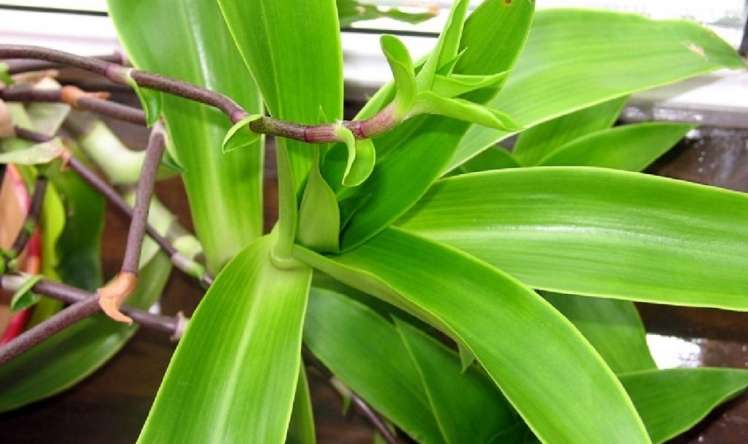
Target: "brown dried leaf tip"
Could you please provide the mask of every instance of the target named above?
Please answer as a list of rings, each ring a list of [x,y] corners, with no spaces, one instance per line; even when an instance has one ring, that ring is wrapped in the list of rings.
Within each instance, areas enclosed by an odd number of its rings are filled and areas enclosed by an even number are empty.
[[[130,272],[121,272],[105,286],[99,289],[97,293],[99,296],[99,304],[103,312],[113,320],[129,324],[133,323],[132,319],[121,312],[120,308],[126,300],[135,290],[137,286],[137,275]]]

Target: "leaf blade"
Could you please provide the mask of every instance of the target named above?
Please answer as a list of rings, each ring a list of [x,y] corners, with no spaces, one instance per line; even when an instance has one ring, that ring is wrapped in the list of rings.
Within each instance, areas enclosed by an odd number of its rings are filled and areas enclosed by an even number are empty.
[[[565,293],[692,306],[705,306],[741,310],[748,310],[748,282],[741,270],[745,268],[740,251],[748,245],[748,231],[732,221],[748,218],[748,197],[739,193],[642,174],[586,167],[537,167],[520,169],[509,169],[459,176],[440,181],[415,209],[399,223],[404,228],[432,239],[445,242],[499,267],[534,288]],[[503,192],[475,194],[475,190],[495,190]],[[606,193],[598,192],[604,184]]]
[[[278,270],[270,261],[270,253],[275,237],[265,236],[252,243],[227,265],[201,302],[175,352],[139,439],[140,443],[171,441],[203,443],[208,442],[246,442],[283,443],[287,432],[300,365],[301,332],[311,274],[310,269]],[[220,323],[224,326],[216,331],[215,324]],[[245,365],[248,360],[255,365]]]

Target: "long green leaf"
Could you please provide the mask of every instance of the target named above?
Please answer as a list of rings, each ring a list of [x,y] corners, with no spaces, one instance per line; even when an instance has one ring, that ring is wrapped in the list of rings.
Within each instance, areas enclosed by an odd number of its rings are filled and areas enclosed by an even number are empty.
[[[487,372],[537,435],[546,442],[560,443],[595,442],[650,442],[643,426],[621,385],[600,357],[576,329],[547,302],[515,280],[490,266],[460,252],[395,229],[388,229],[355,250],[339,256],[326,258],[303,248],[296,248],[297,257],[348,285],[393,302],[437,326],[470,349]]]
[[[223,154],[221,149],[223,140],[231,125],[228,118],[210,107],[164,94],[162,109],[179,163],[184,167],[183,177],[197,234],[204,247],[209,268],[214,272],[262,232],[262,148],[238,150]],[[251,113],[258,113],[262,110],[259,94],[232,41],[215,1],[191,0],[109,0],[109,10],[121,40],[135,66],[197,84],[230,96]]]
[[[601,103],[639,91],[670,83],[721,68],[745,68],[744,63],[733,48],[711,32],[691,22],[679,21],[655,21],[636,15],[602,11],[590,11],[571,9],[541,11],[537,14],[524,52],[499,95],[489,102],[488,106],[510,113],[523,127],[529,127],[595,104]],[[510,135],[509,133],[473,126],[466,134],[445,171],[449,170]]]
[[[335,0],[308,1],[304,0],[217,0],[241,55],[257,82],[270,114],[278,118],[306,124],[321,123],[324,118],[333,121],[342,118],[343,92],[342,54]],[[299,142],[279,139],[279,146],[288,148],[296,188],[301,187],[310,167],[313,155],[312,147]]]
[[[315,427],[311,395],[305,369],[302,364],[300,368],[299,376],[295,394],[292,414],[286,439],[286,444],[316,444]]]
[[[535,165],[543,158],[553,151],[571,141],[593,132],[609,128],[614,124],[628,97],[623,96],[618,98],[574,112],[540,124],[522,132],[519,136],[513,151],[514,157],[524,165],[530,166]]]
[[[379,160],[371,179],[344,197],[357,202],[348,206],[357,210],[351,214],[343,214],[343,220],[350,220],[343,232],[342,248],[352,248],[387,226],[409,208],[428,188],[433,181],[443,171],[467,128],[467,124],[443,117],[431,116],[411,119],[403,125],[375,140]],[[490,75],[504,72],[511,68],[524,42],[534,10],[534,2],[527,0],[508,2],[501,0],[489,0],[482,3],[471,15],[465,23],[460,49],[464,51],[454,67],[454,72],[460,74]],[[476,91],[467,97],[472,101],[486,101],[487,91]],[[376,106],[367,107],[367,113],[386,103],[379,98],[374,98]],[[333,170],[335,156],[331,156],[331,164],[326,167]],[[502,111],[501,107],[491,107]]]
[[[620,376],[621,381],[626,389],[640,414],[654,443],[660,443],[672,438],[689,429],[706,416],[713,408],[738,394],[748,387],[748,372],[744,370],[709,368],[654,370],[625,374]]]
[[[627,125],[596,132],[572,141],[558,148],[539,161],[538,165],[549,166],[592,166],[610,168],[632,171],[639,171],[645,168],[670,149],[692,129],[695,125],[660,122],[649,122],[640,124]]]
[[[418,442],[432,443],[489,442],[492,437],[514,426],[520,420],[506,401],[483,374],[473,368],[463,374],[456,353],[400,320],[397,327],[368,307],[340,293],[327,290],[313,290],[305,327],[305,344],[335,375]]]
[[[454,246],[508,272],[533,288],[576,294],[692,306],[707,306],[748,311],[748,278],[742,271],[748,266],[743,253],[748,247],[748,229],[738,221],[748,220],[748,196],[730,191],[647,175],[586,167],[538,167],[502,170],[458,176],[438,182],[413,211],[400,222],[403,228]]]
[[[53,336],[14,360],[0,367],[0,412],[11,410],[58,393],[74,385],[95,371],[119,351],[136,331],[137,327],[116,323],[101,314],[81,321]],[[140,284],[136,292],[128,300],[128,305],[146,310],[159,298],[168,280],[171,264],[168,257],[160,253],[141,269]]]
[[[650,353],[646,340],[646,332],[635,306],[631,302],[626,301],[550,293],[543,293],[543,297],[547,299],[554,307],[572,322],[604,359],[610,368],[617,373],[629,372],[657,368]]]
[[[291,415],[294,396],[300,369],[301,335],[312,271],[305,267],[289,270],[279,270],[270,262],[270,253],[275,237],[267,236],[253,242],[228,264],[211,287],[193,315],[186,333],[176,349],[138,442],[222,443],[251,442],[272,444],[284,442]]]

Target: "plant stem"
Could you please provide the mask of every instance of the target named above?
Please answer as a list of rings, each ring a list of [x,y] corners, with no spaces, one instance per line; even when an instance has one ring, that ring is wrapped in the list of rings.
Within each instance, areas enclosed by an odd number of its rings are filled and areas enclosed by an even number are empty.
[[[34,59],[16,59],[14,60],[7,60],[3,62],[7,65],[8,73],[12,75],[32,71],[37,71],[58,68],[63,64]],[[108,55],[93,56],[92,58],[122,65],[129,65],[128,61],[125,55],[120,51],[116,51],[112,54]]]
[[[352,392],[350,394],[352,404],[355,409],[371,423],[377,430],[385,441],[389,444],[399,444],[398,440],[377,413],[362,399]]]
[[[132,80],[139,86],[164,92],[215,107],[226,115],[235,124],[250,115],[231,98],[198,86],[152,73],[124,67],[111,62],[72,54],[66,52],[34,46],[14,45],[0,45],[0,59],[15,58],[37,59],[64,65],[74,66],[103,76],[115,83],[128,86]],[[299,140],[308,143],[334,143],[343,141],[332,130],[338,123],[332,123],[316,125],[302,125],[263,116],[251,122],[250,127],[254,132]],[[339,123],[350,130],[356,138],[370,138],[390,130],[398,123],[394,108],[391,104],[370,119],[355,121],[343,121]]]
[[[181,336],[182,329],[186,320],[179,315],[176,317],[170,317],[152,314],[145,311],[125,306],[121,310],[131,317],[135,322],[148,329],[165,333],[171,335],[177,339]],[[95,294],[59,283],[54,282],[47,280],[41,280],[31,288],[34,292],[69,304],[73,304],[90,299],[96,300],[97,296]],[[24,283],[25,278],[19,275],[4,275],[0,277],[0,287],[10,292],[17,290]]]
[[[130,218],[134,217],[132,207],[123,199],[121,195],[104,180],[74,156],[68,156],[66,165],[83,179],[87,183],[101,194],[119,211]],[[200,283],[206,288],[213,282],[213,277],[206,272],[199,276],[195,276],[193,266],[195,262],[184,256],[163,236],[151,225],[146,224],[146,233],[171,259],[173,264],[181,271],[191,276],[198,278]],[[15,135],[19,138],[38,143],[49,141],[53,138],[45,134],[19,127],[14,127]]]
[[[35,89],[25,85],[4,88],[0,89],[0,99],[12,102],[54,102],[65,103],[77,109],[94,112],[113,118],[144,126],[146,122],[145,115],[142,110],[114,102],[107,101],[103,98],[109,93],[91,93],[85,92],[74,86],[69,85],[58,89]]]
[[[47,188],[48,180],[45,176],[39,175],[36,180],[33,194],[31,204],[22,228],[15,240],[11,249],[11,255],[16,258],[22,253],[36,228]]]
[[[137,274],[143,242],[145,235],[151,199],[154,190],[156,177],[165,146],[165,137],[163,127],[159,122],[152,129],[146,150],[146,154],[137,187],[135,204],[133,210],[122,268],[122,272],[129,272]]]
[[[97,298],[90,298],[76,303],[64,309],[48,319],[25,331],[2,347],[0,347],[0,366],[20,355],[42,342],[42,341],[69,326],[97,312],[99,308]]]

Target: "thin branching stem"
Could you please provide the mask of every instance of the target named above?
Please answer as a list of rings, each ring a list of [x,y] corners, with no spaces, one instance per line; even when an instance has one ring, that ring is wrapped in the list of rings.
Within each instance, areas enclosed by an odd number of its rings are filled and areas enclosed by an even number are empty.
[[[78,302],[62,310],[48,319],[25,331],[0,348],[0,366],[19,356],[40,343],[47,338],[74,324],[79,321],[97,312],[99,308],[97,298],[93,298]]]
[[[0,89],[0,99],[10,102],[52,102],[65,103],[77,109],[94,112],[105,116],[139,125],[146,125],[145,115],[142,110],[118,103],[105,100],[108,93],[97,92],[93,93],[86,92],[74,86],[66,86],[56,89],[38,89],[25,85],[8,87]]]
[[[17,236],[11,248],[11,253],[12,257],[18,257],[26,247],[31,237],[37,226],[47,188],[48,180],[45,176],[39,175],[36,180],[29,210],[26,216],[25,221],[21,230]]]
[[[76,157],[71,155],[66,158],[66,165],[94,189],[104,196],[117,210],[129,218],[133,218],[133,209],[115,189]],[[193,273],[189,267],[192,261],[182,255],[167,238],[163,236],[150,224],[146,224],[146,234],[171,258],[173,265],[192,277]],[[19,127],[14,128],[16,137],[38,143],[48,142],[53,138],[45,134]],[[213,282],[213,277],[206,272],[198,277],[200,284],[207,289]]]
[[[7,72],[12,75],[28,72],[59,68],[64,65],[59,63],[55,63],[43,60],[33,59],[14,59],[12,60],[5,60],[4,62],[7,66]],[[115,51],[114,53],[108,55],[92,56],[92,58],[122,65],[128,65],[129,62],[123,52],[119,51]]]
[[[152,129],[147,146],[145,158],[136,190],[136,197],[129,229],[125,253],[122,266],[122,272],[128,272],[137,274],[139,266],[139,260],[146,231],[148,215],[158,170],[165,149],[165,136],[163,126],[158,122]]]
[[[168,334],[178,339],[181,335],[186,320],[181,314],[174,317],[153,314],[139,309],[123,306],[122,311],[132,318],[135,322],[147,329]],[[50,280],[42,279],[31,288],[33,292],[70,304],[73,304],[98,297],[93,293]],[[24,282],[26,278],[20,275],[8,274],[0,277],[0,288],[10,292],[16,291]]]
[[[152,73],[122,66],[111,62],[41,47],[20,45],[0,45],[0,59],[22,58],[27,59],[37,59],[63,65],[71,66],[104,76],[112,82],[123,85],[129,85],[131,81],[142,87],[164,92],[215,107],[224,113],[232,122],[237,123],[250,115],[231,98],[192,84]],[[363,120],[334,122],[316,125],[305,125],[281,120],[266,116],[258,117],[249,124],[253,132],[299,140],[309,143],[331,143],[343,141],[336,131],[338,124],[348,128],[357,139],[370,138],[390,130],[398,123],[393,106],[388,106],[371,118]]]

